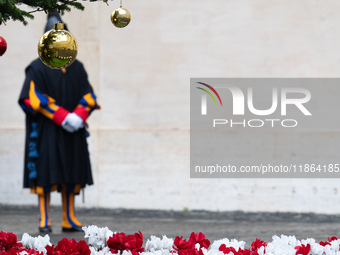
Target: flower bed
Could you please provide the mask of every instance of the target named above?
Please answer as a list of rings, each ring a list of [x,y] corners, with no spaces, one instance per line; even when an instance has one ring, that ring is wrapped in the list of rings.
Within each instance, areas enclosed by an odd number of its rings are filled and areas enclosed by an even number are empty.
[[[318,242],[311,238],[299,241],[293,236],[273,236],[272,241],[267,243],[259,239],[257,239],[249,246],[243,241],[225,239],[217,240],[212,243],[207,239],[203,233],[192,233],[188,240],[180,236],[175,237],[175,239],[169,238],[164,235],[161,237],[151,236],[143,248],[143,236],[141,232],[130,235],[110,231],[107,227],[103,228],[99,228],[96,226],[83,227],[88,242],[82,240],[78,242],[73,239],[69,240],[65,238],[60,241],[56,246],[50,243],[50,239],[49,235],[34,237],[31,236],[26,233],[22,235],[22,240],[18,242],[16,234],[0,231],[0,255],[74,255],[109,255],[113,254],[124,255],[340,255],[340,240],[335,237],[328,238],[328,241]]]

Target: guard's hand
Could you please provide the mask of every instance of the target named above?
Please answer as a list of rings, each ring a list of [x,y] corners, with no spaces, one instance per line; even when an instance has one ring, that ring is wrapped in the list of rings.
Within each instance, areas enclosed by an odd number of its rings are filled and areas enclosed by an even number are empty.
[[[75,132],[76,130],[71,126],[67,124],[61,126],[67,131],[71,133]]]
[[[79,129],[84,127],[84,124],[83,119],[76,114],[75,113],[71,113],[69,114],[70,116],[68,120],[68,124],[74,128],[75,128],[76,132]]]
[[[73,113],[69,113],[66,117],[62,123],[62,127],[67,131],[71,133],[72,133],[84,127],[84,124],[82,118],[80,118],[77,114]]]

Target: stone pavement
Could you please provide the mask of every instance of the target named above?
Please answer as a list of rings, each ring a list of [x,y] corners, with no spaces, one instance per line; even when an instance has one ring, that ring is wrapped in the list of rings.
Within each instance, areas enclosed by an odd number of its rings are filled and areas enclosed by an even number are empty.
[[[114,232],[124,232],[127,234],[132,234],[140,230],[143,233],[145,242],[152,235],[160,236],[165,235],[173,238],[178,235],[188,238],[191,232],[203,232],[210,241],[225,238],[234,239],[246,241],[246,248],[255,238],[259,238],[267,242],[271,241],[273,235],[294,235],[299,239],[304,239],[310,237],[320,241],[327,240],[327,237],[334,236],[340,236],[340,215],[301,214],[295,213],[248,213],[239,211],[229,212],[187,211],[168,211],[146,210],[111,209],[81,209],[76,210],[78,219],[85,225],[96,225],[99,227],[107,227]],[[7,232],[14,232],[20,241],[22,234],[26,232],[33,236],[39,236],[37,228],[38,212],[37,207],[33,206],[12,206],[0,204],[0,230]],[[61,207],[51,207],[51,213],[53,232],[50,234],[51,242],[55,244],[64,237],[69,239],[74,238],[78,240],[84,239],[84,233],[62,233],[60,225],[62,217]]]

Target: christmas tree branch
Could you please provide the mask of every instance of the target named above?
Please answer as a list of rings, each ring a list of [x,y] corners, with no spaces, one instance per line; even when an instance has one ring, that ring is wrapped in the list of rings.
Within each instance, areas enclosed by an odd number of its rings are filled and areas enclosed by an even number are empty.
[[[53,13],[57,11],[62,14],[66,11],[71,11],[71,7],[73,7],[80,10],[84,10],[84,6],[80,3],[73,0],[0,0],[0,25],[4,23],[9,20],[19,21],[26,25],[27,23],[27,18],[33,19],[34,17],[33,12],[43,11]],[[25,11],[17,7],[19,5],[25,5],[37,9],[30,11]],[[92,2],[98,0],[89,0]]]

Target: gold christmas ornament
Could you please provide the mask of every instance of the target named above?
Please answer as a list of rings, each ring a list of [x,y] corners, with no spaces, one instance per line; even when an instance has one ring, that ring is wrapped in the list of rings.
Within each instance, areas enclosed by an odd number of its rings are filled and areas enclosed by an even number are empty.
[[[65,68],[73,63],[76,58],[78,50],[77,43],[75,37],[71,33],[64,29],[64,24],[60,22],[54,23],[54,29],[46,32],[41,38],[38,45],[38,50],[39,56],[43,63],[50,67],[50,68],[57,69]]]
[[[114,10],[111,15],[111,20],[114,25],[119,28],[121,28],[125,27],[129,24],[131,20],[131,16],[129,11],[121,6],[121,7]]]

